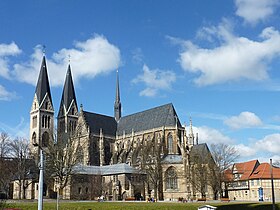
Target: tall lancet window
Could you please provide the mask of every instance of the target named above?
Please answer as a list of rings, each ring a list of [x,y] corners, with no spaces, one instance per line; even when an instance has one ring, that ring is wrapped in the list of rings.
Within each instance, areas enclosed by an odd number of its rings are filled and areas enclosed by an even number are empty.
[[[169,167],[171,168],[168,168],[165,174],[166,180],[166,189],[176,189],[178,188],[177,181],[177,175],[176,171],[174,167]]]
[[[173,154],[173,138],[171,133],[169,133],[167,138],[168,140],[168,152],[169,154]]]

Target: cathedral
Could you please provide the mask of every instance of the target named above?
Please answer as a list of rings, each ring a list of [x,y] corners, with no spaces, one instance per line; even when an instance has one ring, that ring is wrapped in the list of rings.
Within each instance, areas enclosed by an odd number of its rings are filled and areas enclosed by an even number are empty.
[[[43,56],[42,62],[30,114],[30,148],[33,154],[38,154],[38,148],[33,145],[46,147],[55,141],[74,142],[75,150],[79,156],[68,184],[60,195],[66,199],[84,199],[93,200],[100,196],[109,200],[144,200],[151,198],[162,200],[177,200],[183,198],[189,200],[201,197],[212,198],[214,193],[208,185],[198,187],[195,181],[193,173],[197,158],[212,156],[206,144],[198,144],[198,134],[194,135],[192,128],[192,123],[190,119],[189,131],[182,125],[174,107],[171,103],[149,109],[122,117],[122,111],[118,72],[116,79],[116,93],[114,105],[114,117],[86,111],[82,105],[78,108],[72,76],[70,63],[68,67],[59,108],[55,127],[55,114],[48,77],[46,58]],[[55,191],[54,186],[49,186],[44,195],[51,197],[51,192]]]

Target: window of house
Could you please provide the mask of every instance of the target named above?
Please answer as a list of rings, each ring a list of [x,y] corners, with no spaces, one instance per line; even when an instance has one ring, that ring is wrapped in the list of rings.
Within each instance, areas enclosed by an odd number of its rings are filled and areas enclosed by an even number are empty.
[[[166,189],[176,189],[178,188],[177,183],[177,175],[174,167],[170,167],[169,170],[168,168],[165,174],[166,178]]]
[[[254,180],[251,180],[251,186],[254,186]]]
[[[80,186],[78,189],[78,194],[81,194],[82,192],[82,190]]]

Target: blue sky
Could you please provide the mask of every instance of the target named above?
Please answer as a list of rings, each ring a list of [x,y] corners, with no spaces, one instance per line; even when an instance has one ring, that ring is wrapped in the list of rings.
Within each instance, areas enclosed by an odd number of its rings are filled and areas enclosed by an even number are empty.
[[[241,155],[240,162],[257,158],[261,161],[267,161],[271,158],[280,160],[280,74],[279,70],[280,62],[280,0],[188,0],[154,0],[138,1],[134,0],[76,1],[11,1],[0,2],[0,123],[0,130],[9,133],[12,137],[21,136],[29,138],[29,114],[42,57],[43,44],[45,45],[48,69],[54,105],[57,113],[68,63],[70,58],[78,103],[83,105],[85,110],[113,116],[113,106],[115,94],[116,68],[119,70],[122,108],[122,114],[126,115],[171,102],[175,107],[182,123],[188,125],[191,116],[195,132],[199,133],[200,142],[215,143],[223,142],[235,146]]]

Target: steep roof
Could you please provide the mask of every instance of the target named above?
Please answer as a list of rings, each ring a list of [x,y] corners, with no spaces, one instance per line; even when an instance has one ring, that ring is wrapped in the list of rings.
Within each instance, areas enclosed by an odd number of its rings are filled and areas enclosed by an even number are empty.
[[[250,179],[269,179],[271,178],[270,169],[270,164],[268,163],[261,163],[254,171],[249,178]],[[279,179],[280,179],[280,168],[274,167],[273,168],[273,177]]]
[[[181,127],[181,124],[174,108],[172,104],[170,103],[165,105],[160,106],[140,112],[120,118],[118,125],[117,132],[118,135],[122,135],[125,130],[126,135],[127,134],[132,132],[132,130],[135,132],[153,129],[154,128],[158,128],[164,126],[175,126],[177,122],[177,127]]]
[[[43,58],[39,75],[36,87],[36,89],[35,93],[37,97],[39,103],[40,105],[42,101],[46,94],[48,93],[51,103],[52,105],[52,99],[50,89],[49,81],[48,77],[46,61],[45,56],[43,56]]]
[[[190,161],[194,163],[197,161],[196,158],[200,158],[201,162],[206,164],[209,163],[211,162],[209,161],[214,161],[212,157],[211,153],[206,143],[200,143],[202,144],[193,145],[193,146],[190,151]]]
[[[107,135],[114,136],[116,135],[117,125],[117,123],[114,118],[109,116],[93,113],[85,111],[83,111],[83,114],[85,119],[87,123],[90,128],[91,132],[98,134],[100,133],[100,129],[102,129],[103,133],[103,134]]]
[[[237,172],[238,174],[242,174],[240,178],[240,180],[248,180],[251,175],[255,169],[259,166],[259,164],[258,160],[253,160],[251,161],[239,163],[235,163],[233,167],[233,170],[237,170],[232,172],[234,173]]]
[[[77,108],[77,103],[75,94],[74,85],[72,78],[71,69],[70,64],[68,67],[65,81],[63,91],[61,102],[61,106],[65,105],[66,110],[68,110],[71,103],[74,99],[74,102]],[[57,114],[59,115],[63,114],[61,113]]]

